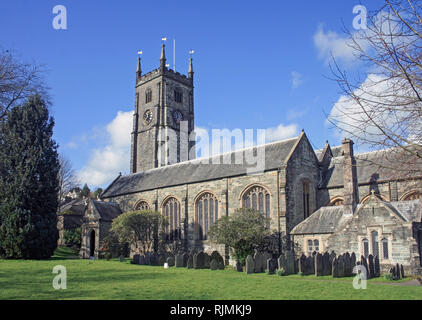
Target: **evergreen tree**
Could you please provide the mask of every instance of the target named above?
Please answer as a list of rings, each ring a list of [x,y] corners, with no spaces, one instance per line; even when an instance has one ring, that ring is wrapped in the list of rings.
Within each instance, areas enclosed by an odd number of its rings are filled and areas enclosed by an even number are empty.
[[[90,190],[87,184],[85,183],[81,192],[82,197],[87,198],[91,197],[90,196],[91,191]]]
[[[40,96],[36,95],[29,98],[23,106],[18,106],[11,109],[6,120],[0,123],[0,256],[7,258],[39,259],[51,257],[57,245],[58,236],[56,215],[58,204],[59,181],[58,177],[59,167],[57,144],[52,139],[54,123],[44,102]]]

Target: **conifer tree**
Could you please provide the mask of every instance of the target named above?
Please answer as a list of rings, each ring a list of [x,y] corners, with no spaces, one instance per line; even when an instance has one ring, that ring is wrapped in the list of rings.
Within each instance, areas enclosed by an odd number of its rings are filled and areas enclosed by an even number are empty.
[[[7,258],[40,259],[51,257],[57,245],[58,236],[56,215],[58,203],[59,182],[58,178],[59,168],[57,145],[52,138],[54,123],[44,102],[39,95],[30,97],[24,105],[15,107],[9,111],[7,118],[0,123],[0,256]]]

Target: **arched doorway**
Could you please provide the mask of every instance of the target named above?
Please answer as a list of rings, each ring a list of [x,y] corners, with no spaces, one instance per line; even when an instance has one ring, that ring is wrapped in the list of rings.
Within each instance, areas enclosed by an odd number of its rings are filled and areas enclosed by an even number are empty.
[[[95,232],[93,229],[90,234],[90,257],[95,257]]]

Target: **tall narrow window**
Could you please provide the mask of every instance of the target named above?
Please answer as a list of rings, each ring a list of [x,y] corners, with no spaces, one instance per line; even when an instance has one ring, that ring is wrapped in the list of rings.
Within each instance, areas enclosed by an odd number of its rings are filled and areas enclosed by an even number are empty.
[[[148,103],[152,101],[152,93],[151,89],[148,89],[145,94],[145,103]]]
[[[366,259],[369,255],[369,241],[367,239],[363,239],[362,242],[363,251],[363,255]]]
[[[313,251],[313,242],[312,240],[308,240],[308,254],[311,255]]]
[[[304,218],[306,219],[310,214],[310,188],[309,183],[308,181],[304,181],[303,184],[303,206]]]
[[[388,243],[388,239],[384,238],[382,240],[383,255],[383,259],[389,259]]]
[[[171,241],[180,239],[181,233],[180,205],[176,198],[170,197],[172,198],[167,199],[163,206],[162,213],[166,218],[167,220],[166,235],[166,239]]]
[[[314,250],[317,252],[319,252],[319,240],[315,239],[314,242]]]
[[[243,208],[249,208],[261,212],[264,216],[266,218],[270,219],[270,214],[271,210],[270,205],[270,195],[266,189],[260,186],[253,186],[244,193],[243,198]],[[270,226],[270,222],[268,220],[267,224],[267,228],[271,227]]]
[[[378,236],[378,232],[376,231],[372,231],[371,234],[372,250],[372,254],[378,256],[379,256],[379,251]]]
[[[212,194],[207,192],[201,195],[196,201],[196,217],[197,239],[200,240],[206,240],[209,229],[215,222],[218,218],[218,201],[216,197]]]
[[[181,103],[182,103],[183,97],[183,96],[182,92],[181,92],[177,90],[175,90],[174,93],[174,98],[176,102]]]

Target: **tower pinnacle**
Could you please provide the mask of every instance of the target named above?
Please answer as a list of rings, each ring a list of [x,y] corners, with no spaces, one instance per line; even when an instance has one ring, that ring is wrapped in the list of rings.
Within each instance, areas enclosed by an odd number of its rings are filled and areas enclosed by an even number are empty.
[[[160,65],[161,67],[165,67],[166,65],[165,49],[165,45],[163,42],[162,47],[160,61]]]
[[[137,68],[136,72],[138,80],[140,78],[142,74],[141,63],[141,59],[142,58],[138,57]]]
[[[189,58],[189,67],[188,74],[189,78],[193,78],[194,71],[193,70],[193,59],[191,58]]]

